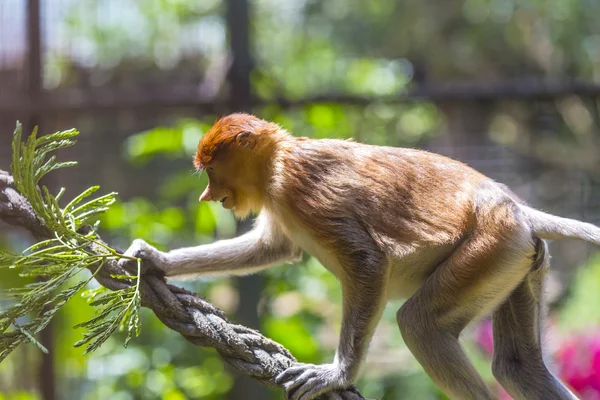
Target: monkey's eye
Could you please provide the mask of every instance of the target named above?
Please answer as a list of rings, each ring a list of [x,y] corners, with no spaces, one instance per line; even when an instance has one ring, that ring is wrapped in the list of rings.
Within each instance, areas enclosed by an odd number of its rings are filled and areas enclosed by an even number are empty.
[[[207,172],[213,173],[214,171],[215,170],[211,167],[208,167],[207,170]]]

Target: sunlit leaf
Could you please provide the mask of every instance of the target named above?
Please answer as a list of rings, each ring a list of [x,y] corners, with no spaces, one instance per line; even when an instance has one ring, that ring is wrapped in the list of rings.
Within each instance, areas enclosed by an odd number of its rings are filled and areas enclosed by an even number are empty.
[[[46,187],[37,185],[38,180],[47,173],[57,169],[76,165],[72,162],[56,162],[50,152],[75,144],[71,139],[79,133],[75,129],[36,138],[36,129],[23,144],[22,139],[22,127],[17,123],[12,144],[13,154],[11,169],[16,188],[29,202],[36,213],[48,228],[54,231],[54,237],[31,246],[18,255],[2,251],[0,255],[0,265],[10,265],[23,277],[34,278],[33,282],[22,287],[9,289],[7,294],[15,297],[15,303],[0,312],[0,362],[22,343],[32,342],[42,351],[47,352],[46,348],[39,343],[35,337],[52,320],[56,313],[90,281],[91,277],[82,277],[78,274],[92,266],[102,267],[108,258],[117,259],[123,256],[99,242],[94,230],[84,234],[79,232],[80,225],[91,217],[99,216],[115,202],[115,192],[84,202],[98,187],[91,187],[76,197],[63,208],[59,205],[59,198],[66,192],[62,188],[56,197]],[[90,320],[79,325],[88,329],[80,343],[90,343],[86,351],[93,351],[105,341],[115,329],[121,326],[127,331],[126,343],[135,335],[140,334],[139,310],[140,306],[139,281],[136,277],[121,277],[132,286],[111,297],[107,307],[100,307],[98,315]],[[93,241],[96,249],[102,249],[103,253],[91,252],[90,245]],[[97,305],[104,306],[101,300],[97,300]],[[27,322],[17,323],[24,318]]]

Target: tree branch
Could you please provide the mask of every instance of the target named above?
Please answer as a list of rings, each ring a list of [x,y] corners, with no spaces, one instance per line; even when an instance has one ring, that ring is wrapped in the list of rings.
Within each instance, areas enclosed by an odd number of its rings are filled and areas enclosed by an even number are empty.
[[[205,300],[186,290],[167,283],[159,277],[147,274],[140,277],[140,287],[142,306],[151,309],[163,324],[182,335],[186,339],[195,345],[213,347],[225,361],[244,373],[266,385],[277,386],[274,381],[275,377],[289,367],[298,363],[286,348],[249,328],[229,322],[223,312]],[[38,241],[49,238],[54,235],[40,220],[27,200],[15,189],[12,175],[0,169],[0,219],[12,225],[26,228]],[[127,284],[110,276],[128,274],[120,268],[115,261],[108,261],[95,276],[100,284],[112,290],[127,288]],[[321,400],[366,400],[354,387],[346,390],[327,394],[320,397]],[[94,273],[98,266],[91,268]],[[97,252],[103,254],[100,247]]]

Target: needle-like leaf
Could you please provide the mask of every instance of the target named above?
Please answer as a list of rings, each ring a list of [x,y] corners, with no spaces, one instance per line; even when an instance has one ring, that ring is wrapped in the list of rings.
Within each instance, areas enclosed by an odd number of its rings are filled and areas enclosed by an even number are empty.
[[[64,304],[83,289],[92,278],[80,273],[93,265],[97,265],[96,274],[107,260],[122,257],[118,252],[97,241],[96,231],[99,221],[93,221],[93,229],[83,234],[78,231],[82,225],[106,211],[116,201],[116,193],[111,193],[81,203],[98,190],[99,186],[93,186],[76,196],[62,208],[59,201],[64,193],[64,187],[55,196],[45,187],[38,187],[39,180],[48,173],[62,168],[74,166],[77,162],[57,162],[52,152],[75,144],[74,138],[80,133],[75,130],[63,131],[37,138],[37,127],[26,141],[22,141],[22,125],[18,122],[13,137],[11,170],[16,188],[29,202],[41,221],[54,232],[54,237],[37,243],[18,254],[0,250],[0,267],[10,267],[18,270],[21,276],[33,280],[28,284],[8,291],[3,297],[15,300],[12,306],[0,312],[0,362],[22,343],[32,342],[43,351],[48,352],[35,337],[49,322]],[[87,344],[86,353],[96,350],[119,327],[127,332],[125,346],[134,335],[138,336],[140,328],[139,310],[141,303],[138,278],[141,267],[138,262],[138,276],[125,275],[112,277],[130,284],[129,288],[114,292],[98,290],[89,297],[90,305],[98,308],[97,316],[77,325],[87,330],[76,346]],[[106,254],[99,254],[88,249],[94,244],[106,250]]]

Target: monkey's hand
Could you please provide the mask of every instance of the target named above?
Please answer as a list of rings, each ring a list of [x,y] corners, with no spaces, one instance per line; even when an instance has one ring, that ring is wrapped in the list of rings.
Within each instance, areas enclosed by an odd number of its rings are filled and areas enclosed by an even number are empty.
[[[304,364],[289,368],[277,376],[275,382],[283,386],[286,393],[286,399],[291,400],[311,400],[324,393],[334,390],[347,388],[352,384],[351,380],[347,374],[336,364],[326,364],[320,365]]]
[[[160,251],[147,243],[141,239],[135,239],[127,250],[122,254],[129,257],[142,259],[142,273],[154,275],[164,278],[166,269],[168,264],[168,259],[166,253]],[[137,263],[133,260],[129,258],[123,258],[118,261],[119,266],[130,272],[137,271]]]

